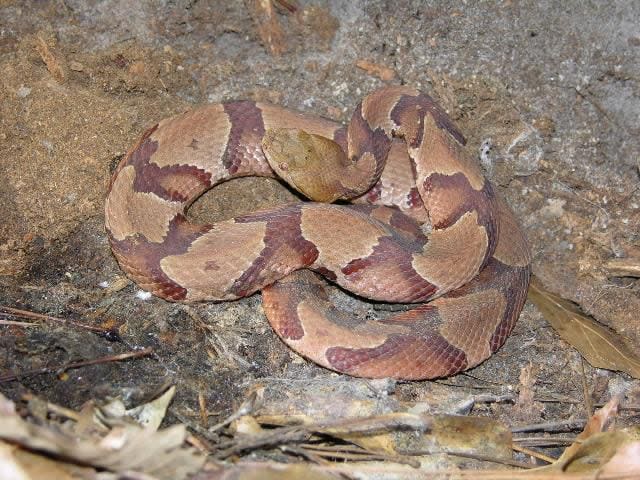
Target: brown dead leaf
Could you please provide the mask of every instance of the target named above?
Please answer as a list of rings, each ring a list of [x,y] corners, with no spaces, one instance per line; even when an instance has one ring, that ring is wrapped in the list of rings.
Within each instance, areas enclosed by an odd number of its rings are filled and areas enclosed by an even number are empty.
[[[10,478],[16,480],[33,480],[24,469],[20,462],[16,459],[14,454],[16,447],[4,442],[0,442],[0,474],[1,478]]]
[[[589,419],[582,432],[576,437],[576,441],[571,445],[565,449],[563,453],[553,465],[556,468],[562,470],[577,457],[585,454],[584,446],[586,441],[590,438],[603,432],[610,425],[611,421],[617,414],[617,409],[620,397],[613,397],[600,409],[593,414]]]
[[[126,411],[126,414],[133,418],[141,425],[155,431],[159,428],[166,414],[167,409],[175,394],[175,386],[171,386],[162,394],[153,400],[145,404],[133,408]]]
[[[563,455],[558,461],[549,467],[555,467],[552,469],[570,473],[578,473],[595,472],[601,467],[607,464],[615,455],[620,450],[627,445],[640,440],[640,429],[636,428],[632,428],[594,434],[581,444],[568,456]]]
[[[611,458],[598,472],[598,477],[602,478],[619,477],[624,477],[632,478],[632,475],[637,475],[640,470],[640,441],[636,441],[619,447],[615,453]]]
[[[40,454],[27,451],[14,446],[14,454],[15,460],[22,468],[30,480],[43,480],[47,479],[64,480],[70,480],[89,479],[95,477],[95,471],[93,468],[83,467],[62,461],[49,458]],[[7,479],[17,480],[17,478],[10,476],[2,476],[0,478]]]
[[[584,440],[595,433],[599,433],[603,431],[609,430],[618,413],[618,407],[620,400],[620,396],[614,396],[600,409],[595,412],[589,419],[582,432],[577,437],[578,440]]]
[[[568,475],[585,475],[579,478],[633,478],[635,477],[615,476],[626,471],[626,465],[623,460],[638,447],[628,448],[638,443],[640,439],[640,427],[632,427],[624,429],[606,431],[616,414],[619,401],[619,397],[614,397],[601,409],[591,416],[584,429],[577,437],[574,443],[565,449],[563,453],[553,464],[523,472],[516,476],[539,478],[576,478]],[[600,475],[604,473],[613,474],[612,476]]]
[[[632,351],[622,336],[599,323],[582,312],[578,305],[546,290],[536,277],[532,277],[529,293],[529,299],[534,303],[561,338],[576,348],[585,359],[594,367],[624,372],[636,378],[640,378],[640,357]]]
[[[328,472],[321,466],[307,464],[289,465],[281,464],[273,462],[244,462],[236,465],[224,467],[210,473],[200,473],[194,480],[296,480],[300,479],[311,480],[336,480],[345,477],[337,473]]]
[[[94,431],[87,435],[81,436],[64,424],[36,424],[27,421],[17,414],[13,403],[0,395],[0,439],[34,454],[46,453],[51,459],[63,459],[79,465],[88,466],[112,472],[138,472],[155,477],[160,480],[176,480],[186,478],[198,470],[204,462],[204,457],[192,449],[183,445],[187,434],[185,425],[174,425],[163,430],[155,431],[123,418],[116,422],[114,418],[105,434]]]

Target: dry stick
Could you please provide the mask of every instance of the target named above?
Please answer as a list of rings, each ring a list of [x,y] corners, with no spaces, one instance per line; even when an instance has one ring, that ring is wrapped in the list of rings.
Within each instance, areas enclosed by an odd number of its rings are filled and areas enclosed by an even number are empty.
[[[520,433],[536,431],[543,431],[548,432],[573,430],[584,427],[586,423],[586,419],[579,419],[575,420],[558,421],[536,424],[524,425],[511,427],[511,433]]]
[[[119,335],[116,330],[98,327],[72,320],[60,318],[25,310],[0,305],[0,315],[7,315],[19,318],[23,318],[43,321],[53,323],[59,323],[65,325],[70,325],[97,333],[109,339],[119,339]]]
[[[59,83],[63,83],[65,80],[65,73],[59,60],[58,60],[45,41],[38,34],[35,49],[40,55],[48,70],[54,79]]]
[[[206,439],[201,438],[192,434],[188,434],[185,440],[186,442],[194,447],[198,450],[206,455],[210,454],[214,449],[210,442]]]
[[[208,422],[207,408],[206,404],[206,400],[204,394],[204,393],[201,389],[198,393],[198,401],[200,417],[200,420],[203,426],[206,427]]]
[[[193,422],[188,418],[182,414],[175,411],[171,411],[171,414],[189,429],[193,431],[202,437],[207,441],[214,442],[214,443],[218,441],[218,436],[209,431],[198,423],[197,422]],[[212,447],[208,450],[212,451],[215,449]]]
[[[558,437],[538,436],[536,437],[514,437],[512,440],[513,443],[517,443],[519,446],[526,447],[539,446],[537,447],[549,446],[553,446],[568,445],[581,441],[576,440],[576,436],[566,437]]]
[[[303,448],[292,445],[283,445],[278,448],[283,452],[288,453],[292,453],[320,465],[327,465],[332,463],[321,456],[307,450]]]
[[[504,402],[515,401],[516,397],[512,394],[501,395],[485,394],[480,394],[473,396],[458,406],[457,411],[460,412],[464,412],[469,411],[478,404],[483,403],[500,403]]]
[[[198,411],[197,412],[192,410],[187,409],[182,415],[185,418],[193,418],[197,417],[201,418],[202,412]],[[224,412],[220,411],[208,411],[208,410],[203,413],[207,416],[205,417],[219,416]]]
[[[603,267],[608,271],[610,276],[625,277],[633,277],[640,278],[640,259],[634,258],[623,258],[621,259],[613,259],[607,262]]]
[[[332,452],[359,453],[370,453],[370,451],[366,450],[359,446],[355,445],[337,445],[315,444],[302,444],[301,446],[305,448],[316,450],[324,452]]]
[[[559,397],[555,398],[539,397],[534,397],[535,401],[543,403],[563,403],[575,405],[578,405],[582,403],[581,401],[568,398],[563,398]],[[618,407],[618,411],[626,410],[631,411],[640,411],[640,405],[636,404],[622,404]],[[601,408],[606,404],[602,402],[597,403],[593,404],[592,408]]]
[[[248,415],[256,408],[256,404],[259,400],[258,395],[253,391],[248,398],[241,404],[239,408],[224,420],[209,428],[207,428],[196,422],[193,422],[184,415],[173,410],[171,412],[179,421],[208,441],[217,442],[219,441],[218,435],[215,432],[244,415]],[[225,445],[230,445],[234,442],[229,442]],[[220,449],[219,444],[215,448]]]
[[[392,414],[386,416],[351,419],[312,425],[300,425],[278,428],[271,432],[255,437],[227,442],[218,446],[220,451],[215,455],[220,458],[224,458],[242,451],[277,446],[283,444],[306,441],[314,435],[324,435],[334,437],[357,434],[372,434],[397,429],[421,432],[428,431],[431,427],[432,419],[410,414],[396,415]]]
[[[56,367],[46,367],[30,370],[16,374],[6,374],[0,376],[0,383],[8,382],[27,377],[46,373],[50,373],[62,371],[93,365],[106,363],[147,356],[153,352],[153,348],[146,348],[142,350],[115,355],[98,358],[97,359],[74,362]]]
[[[512,444],[512,449],[514,450],[539,459],[551,464],[555,462],[557,459],[536,451],[523,446],[515,445],[517,444]]]
[[[452,383],[452,381],[446,380],[436,380],[433,382],[441,385],[448,386],[465,389],[471,388],[479,390],[487,390],[491,388],[500,388],[504,387],[504,384],[500,382],[477,377],[472,375],[467,372],[462,372],[460,376],[464,377],[479,381],[485,383],[482,385],[475,384],[470,384]]]
[[[226,458],[230,456],[246,450],[255,450],[261,448],[276,446],[284,444],[295,443],[308,440],[313,435],[310,431],[303,427],[299,426],[293,427],[285,427],[276,429],[274,432],[262,435],[257,437],[239,441],[233,441],[221,444],[217,446],[220,450],[214,455],[219,458]]]
[[[381,454],[365,449],[355,447],[351,448],[346,448],[343,446],[326,446],[310,444],[303,444],[299,446],[305,450],[313,450],[317,455],[348,460],[366,461],[373,460],[388,461],[401,464],[405,464],[416,468],[420,468],[420,462],[411,458],[405,456]]]

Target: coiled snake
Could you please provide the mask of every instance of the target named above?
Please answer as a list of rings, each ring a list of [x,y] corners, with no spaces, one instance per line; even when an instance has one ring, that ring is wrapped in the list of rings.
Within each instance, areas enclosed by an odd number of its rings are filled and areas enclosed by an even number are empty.
[[[123,270],[142,288],[168,300],[185,302],[234,300],[262,290],[264,312],[276,332],[293,350],[325,367],[356,376],[419,379],[447,376],[476,365],[496,351],[510,334],[524,303],[530,275],[530,253],[521,229],[508,208],[463,149],[464,137],[432,98],[408,87],[385,87],[370,94],[357,106],[347,127],[328,120],[268,104],[243,101],[209,105],[163,120],[147,131],[123,159],[112,178],[106,202],[106,228],[113,252]],[[186,208],[206,190],[227,180],[247,175],[281,178],[315,202],[299,202],[244,215],[209,225],[194,224],[185,217]],[[323,281],[317,274],[360,296],[379,301],[419,303],[416,307],[380,321],[357,318],[331,305]],[[325,203],[355,198],[353,204]]]

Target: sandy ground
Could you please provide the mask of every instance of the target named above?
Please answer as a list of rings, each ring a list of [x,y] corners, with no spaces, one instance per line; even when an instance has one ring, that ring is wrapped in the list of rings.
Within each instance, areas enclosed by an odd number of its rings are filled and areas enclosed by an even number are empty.
[[[20,379],[0,384],[0,391],[15,399],[28,390],[66,406],[77,407],[88,399],[119,395],[134,404],[168,382],[179,385],[173,412],[197,412],[199,396],[212,414],[227,414],[258,383],[282,396],[326,399],[326,392],[345,388],[356,398],[386,394],[399,401],[429,402],[436,411],[456,411],[451,405],[473,394],[516,392],[523,367],[533,375],[536,396],[569,400],[546,402],[514,418],[513,405],[492,403],[474,408],[473,413],[522,423],[584,416],[581,356],[558,337],[533,306],[528,303],[513,334],[499,353],[471,372],[438,382],[378,383],[341,377],[300,359],[273,335],[262,313],[259,295],[237,302],[186,307],[142,296],[133,283],[116,290],[102,287],[120,283],[123,276],[109,250],[103,226],[103,201],[110,173],[144,128],[164,117],[203,103],[246,98],[270,101],[344,121],[363,94],[386,83],[413,85],[435,96],[467,135],[470,151],[479,156],[482,144],[492,146],[482,163],[521,219],[535,253],[534,272],[549,289],[574,301],[597,320],[623,334],[640,354],[640,283],[632,278],[612,278],[604,266],[609,259],[640,257],[640,3],[629,1],[597,2],[511,1],[498,2],[394,1],[299,1],[296,12],[278,11],[286,51],[275,57],[262,42],[243,1],[64,0],[28,2],[0,0],[0,233],[0,304],[119,330],[121,343],[81,329],[58,324],[38,328],[0,327],[0,372],[19,372],[152,347],[154,356]],[[191,212],[196,218],[218,219],[286,200],[291,194],[276,182],[243,178],[206,195]],[[624,375],[585,366],[588,390],[594,402],[606,401],[613,393],[626,390],[629,403],[640,401],[639,383]],[[384,82],[375,70],[356,67],[362,59],[390,69]],[[354,308],[366,313],[373,307],[358,302]]]

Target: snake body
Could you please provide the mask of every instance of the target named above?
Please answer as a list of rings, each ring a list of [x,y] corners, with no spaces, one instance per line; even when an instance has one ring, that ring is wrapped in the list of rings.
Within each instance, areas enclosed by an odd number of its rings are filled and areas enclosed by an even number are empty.
[[[278,335],[294,350],[325,367],[355,376],[421,379],[447,376],[482,363],[505,342],[523,308],[530,275],[530,253],[523,233],[512,213],[464,150],[464,136],[432,98],[408,87],[386,87],[369,94],[357,107],[348,126],[269,104],[244,101],[208,105],[162,121],[148,130],[122,160],[112,178],[105,206],[107,234],[114,254],[123,270],[142,288],[168,300],[184,302],[234,300],[262,290],[264,313]],[[195,224],[186,218],[185,211],[203,192],[227,180],[244,176],[281,177],[311,198],[324,201],[355,198],[353,205],[302,201],[252,213],[208,225]],[[320,275],[359,296],[378,301],[418,303],[416,307],[380,321],[358,318],[337,309],[330,301]],[[308,160],[312,173],[296,164]],[[335,163],[323,162],[322,155],[334,158]]]

